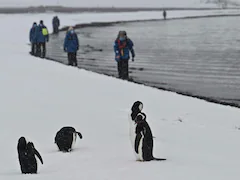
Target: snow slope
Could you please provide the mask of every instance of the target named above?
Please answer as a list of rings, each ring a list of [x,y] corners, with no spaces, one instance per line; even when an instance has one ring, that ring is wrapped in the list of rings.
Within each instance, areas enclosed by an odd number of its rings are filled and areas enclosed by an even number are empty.
[[[22,7],[31,6],[48,5],[52,5],[56,6],[56,5],[76,7],[113,7],[111,6],[118,7],[192,7],[196,8],[205,7],[218,7],[215,2],[215,0],[147,0],[149,1],[141,0],[138,1],[134,0],[130,1],[126,0],[120,0],[122,1],[114,0],[100,0],[102,1],[90,0],[86,1],[82,0],[70,0],[72,1],[66,0],[20,0],[22,1],[16,0],[1,0],[0,2],[0,6],[3,7]],[[228,0],[226,1],[235,2],[239,2],[239,0]],[[206,2],[210,2],[211,3],[206,3]]]
[[[143,180],[149,179],[154,180],[204,180],[238,180],[240,163],[239,153],[240,149],[239,138],[240,131],[236,128],[240,126],[239,118],[240,114],[239,109],[208,103],[204,101],[178,95],[174,93],[160,91],[152,88],[134,84],[108,77],[62,65],[57,63],[28,56],[29,47],[24,45],[29,27],[34,19],[51,19],[52,15],[27,15],[1,16],[0,21],[3,28],[0,29],[0,34],[3,44],[1,45],[0,76],[1,91],[0,96],[0,117],[1,121],[0,132],[1,151],[0,156],[0,179],[9,180],[23,180],[27,179],[46,180],[74,180],[78,179],[85,180],[126,180],[130,179]],[[128,111],[135,100],[141,100],[144,104],[144,110],[147,114],[149,122],[156,137],[154,151],[155,157],[167,157],[169,161],[163,162],[140,163],[135,161],[128,135]],[[23,135],[33,141],[44,159],[44,165],[39,167],[39,175],[21,175],[17,158],[16,146],[18,138]],[[53,143],[55,134],[64,125],[72,125],[83,134],[84,139],[77,141],[76,148],[72,153],[68,154],[59,153]],[[14,31],[13,36],[8,38],[9,30]],[[12,23],[18,19],[20,23]],[[76,20],[68,20],[69,24]]]

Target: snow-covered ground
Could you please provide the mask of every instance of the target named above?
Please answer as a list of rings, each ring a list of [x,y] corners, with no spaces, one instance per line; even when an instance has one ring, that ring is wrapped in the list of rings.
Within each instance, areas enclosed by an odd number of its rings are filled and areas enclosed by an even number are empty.
[[[138,1],[134,0],[130,1],[126,0],[120,0],[122,1],[114,0],[100,0],[102,1],[90,0],[87,1],[81,0],[31,0],[1,0],[0,3],[0,7],[24,7],[31,6],[50,5],[54,5],[54,6],[58,5],[74,7],[190,7],[194,8],[209,7],[219,7],[217,2],[220,2],[217,0],[147,0],[149,1],[141,0]],[[229,5],[238,5],[236,4],[240,2],[239,0],[221,0],[221,2],[227,1]]]
[[[53,14],[27,15],[1,15],[0,21],[3,28],[0,28],[1,39],[0,82],[0,117],[1,121],[0,132],[1,151],[0,156],[0,180],[23,180],[28,179],[51,180],[55,179],[62,180],[117,180],[130,179],[143,180],[147,179],[156,180],[162,179],[167,180],[238,180],[240,161],[239,155],[240,149],[239,139],[240,113],[239,109],[208,103],[204,101],[178,95],[174,93],[160,91],[152,88],[134,84],[55,63],[50,61],[34,58],[28,55],[29,48],[26,44],[29,29],[33,21],[43,19],[49,26]],[[135,161],[128,135],[128,111],[135,100],[141,100],[144,104],[144,110],[148,116],[148,120],[156,137],[154,151],[155,157],[166,157],[169,161],[163,162],[155,162],[141,163]],[[19,136],[24,136],[33,141],[44,159],[44,165],[39,167],[39,175],[21,175],[17,157],[16,145]],[[58,153],[54,141],[55,133],[64,125],[72,125],[83,134],[84,140],[78,140],[75,151],[69,154]],[[118,20],[127,18],[126,14],[116,15],[114,20],[110,14],[85,14],[81,15],[59,15],[63,25],[76,24],[74,23],[97,21]],[[129,16],[129,19],[140,18],[139,14]]]

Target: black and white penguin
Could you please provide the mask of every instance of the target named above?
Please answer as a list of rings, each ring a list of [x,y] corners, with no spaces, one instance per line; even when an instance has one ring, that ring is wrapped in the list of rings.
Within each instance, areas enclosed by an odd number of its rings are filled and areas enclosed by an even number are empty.
[[[131,111],[128,118],[129,120],[129,134],[132,147],[134,150],[134,145],[136,136],[135,132],[136,126],[137,125],[135,121],[138,114],[141,113],[141,112],[143,108],[143,103],[139,101],[136,101],[132,106]],[[138,155],[135,153],[136,158],[138,159]]]
[[[140,114],[139,112],[135,120],[136,124],[135,134],[136,134],[134,145],[134,148],[135,152],[138,156],[138,160],[143,161],[148,161],[155,160],[162,161],[167,159],[159,158],[155,158],[153,155],[153,137],[151,129],[149,125],[146,120],[146,114],[145,114],[141,112]]]
[[[83,138],[81,133],[76,131],[75,128],[71,127],[62,127],[57,133],[55,137],[55,142],[57,145],[60,151],[64,152],[68,152],[72,151],[73,148],[76,141],[77,135],[78,135],[81,140]]]
[[[41,156],[37,150],[35,148],[33,143],[31,142],[27,142],[25,138],[26,137],[21,137],[18,141],[17,149],[18,151],[18,156],[21,169],[21,172],[24,174],[36,174],[37,172],[37,161],[35,155],[38,157],[42,164],[43,164],[43,161]]]

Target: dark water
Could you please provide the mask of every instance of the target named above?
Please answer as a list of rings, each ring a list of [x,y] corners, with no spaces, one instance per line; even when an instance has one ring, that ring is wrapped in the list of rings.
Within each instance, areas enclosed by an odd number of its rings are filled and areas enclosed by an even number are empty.
[[[79,67],[96,72],[114,76],[117,76],[116,65],[114,60],[113,43],[119,30],[126,30],[130,38],[134,41],[136,54],[136,61],[130,63],[130,75],[136,82],[163,89],[169,90],[188,95],[195,96],[211,101],[240,107],[240,27],[238,23],[240,19],[239,17],[222,17],[220,18],[186,19],[178,20],[135,23],[125,23],[104,27],[88,27],[77,30],[80,41],[81,49],[78,55]],[[64,63],[68,62],[66,56],[63,52],[63,41],[65,33],[61,32],[58,36],[52,36],[51,41],[48,46],[48,51],[47,56],[51,59]]]

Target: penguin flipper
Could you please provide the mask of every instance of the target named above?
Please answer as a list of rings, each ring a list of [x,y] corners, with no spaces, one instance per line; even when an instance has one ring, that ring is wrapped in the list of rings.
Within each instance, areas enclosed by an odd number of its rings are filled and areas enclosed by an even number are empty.
[[[34,154],[38,157],[42,164],[43,164],[43,160],[39,152],[34,148]]]
[[[78,135],[81,140],[83,137],[81,133],[80,132],[76,132]]]
[[[138,150],[140,142],[142,137],[141,133],[139,133],[136,135],[135,142],[135,152],[138,154],[139,153]]]

